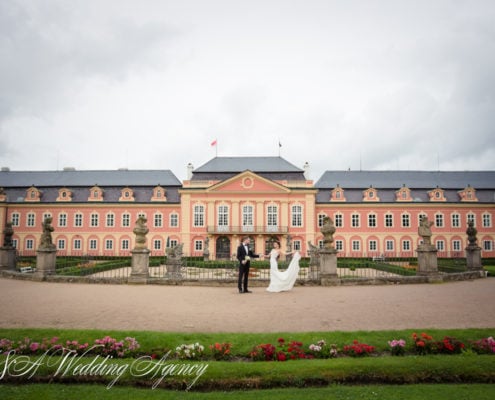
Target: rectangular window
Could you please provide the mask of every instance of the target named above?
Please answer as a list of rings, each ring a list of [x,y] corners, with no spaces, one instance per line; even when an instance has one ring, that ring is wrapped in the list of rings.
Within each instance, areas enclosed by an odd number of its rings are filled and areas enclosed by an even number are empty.
[[[321,249],[325,248],[324,247],[324,242],[323,240],[319,240],[318,243],[318,247]]]
[[[168,242],[170,242],[170,247],[173,248],[177,246],[178,244],[178,240],[174,239],[172,239]]]
[[[493,242],[490,240],[484,240],[483,243],[483,250],[486,251],[492,251],[493,249]]]
[[[65,240],[63,239],[59,239],[57,243],[57,248],[60,250],[65,250]]]
[[[386,214],[385,217],[385,227],[393,227],[393,215],[391,214]]]
[[[220,231],[225,231],[228,229],[229,221],[229,210],[228,206],[223,205],[218,207],[218,217],[217,215],[218,223],[218,227]]]
[[[163,219],[162,214],[155,214],[154,217],[154,227],[162,227],[163,223]]]
[[[13,227],[20,226],[20,214],[16,213],[14,213],[11,215],[11,219],[12,225]]]
[[[343,241],[341,240],[336,240],[335,242],[335,246],[336,250],[341,251],[343,251]],[[321,243],[320,247],[323,247],[323,241],[321,241]]]
[[[324,223],[324,220],[326,216],[325,214],[319,214],[318,217],[318,227],[322,227]]]
[[[406,228],[410,227],[410,216],[407,214],[403,214],[402,217],[402,227]]]
[[[16,239],[12,239],[12,246],[17,249],[18,247],[18,240]]]
[[[162,246],[162,241],[158,239],[157,239],[153,241],[153,246],[154,250],[161,250]]]
[[[96,250],[97,248],[97,240],[95,239],[90,239],[89,244],[90,251],[91,250]]]
[[[27,239],[26,242],[26,248],[27,250],[31,250],[34,249],[34,240],[32,239]]]
[[[122,239],[121,242],[121,249],[124,250],[129,250],[129,240],[127,239]]]
[[[356,240],[353,240],[352,243],[352,250],[355,251],[360,251],[360,241]]]
[[[443,240],[437,240],[436,243],[436,247],[438,251],[444,251],[445,249],[445,244]]]
[[[201,240],[196,240],[194,243],[195,252],[196,251],[202,251],[203,249],[203,241]]]
[[[267,222],[268,230],[275,231],[277,230],[275,229],[278,225],[278,207],[273,205],[267,207]]]
[[[170,227],[178,227],[178,214],[174,213],[172,214],[170,214]]]
[[[113,240],[109,239],[108,238],[105,242],[105,249],[108,250],[112,250],[113,248]]]
[[[43,213],[43,217],[42,221],[44,222],[46,219],[51,217],[52,215],[49,213],[45,213],[44,215]]]
[[[122,227],[129,227],[130,225],[130,214],[126,213],[125,213],[123,214],[122,215]]]
[[[81,250],[82,246],[82,244],[81,239],[74,239],[73,244],[73,249],[76,250]]]
[[[335,214],[335,219],[334,224],[335,222],[335,227],[343,227],[343,215],[341,214]]]
[[[93,227],[98,227],[99,221],[99,215],[95,213],[94,213],[92,214],[91,215],[91,219],[90,226]]]
[[[377,219],[375,214],[371,214],[369,215],[368,216],[368,227],[376,227],[377,225]]]
[[[377,251],[377,241],[375,240],[370,240],[369,243],[369,251]]]
[[[483,227],[488,228],[490,228],[492,225],[491,218],[491,214],[483,214],[482,219],[482,223]]]
[[[193,220],[193,226],[196,227],[200,227],[204,226],[204,206],[202,205],[195,205],[193,215],[194,215]]]
[[[106,219],[106,226],[109,227],[113,227],[115,224],[115,218],[114,214],[107,214]]]
[[[76,213],[74,217],[74,226],[77,227],[82,227],[83,223],[83,215],[79,213]]]
[[[302,221],[302,206],[300,205],[295,205],[293,206],[292,207],[292,217],[291,219],[293,228],[294,227],[301,227],[303,226]]]
[[[59,214],[58,222],[58,226],[61,227],[66,227],[67,225],[67,214]]]
[[[451,217],[451,221],[452,227],[460,227],[460,215],[458,214],[452,214]]]
[[[360,218],[359,214],[352,214],[351,219],[351,226],[354,227],[359,227],[360,225]]]
[[[406,240],[402,241],[402,250],[405,251],[410,251],[411,249],[411,242],[409,240]]]
[[[253,230],[253,225],[254,227],[253,220],[254,222],[253,210],[253,206],[248,205],[244,205],[242,208],[242,227],[243,231],[249,231]]]
[[[467,215],[467,222],[468,224],[471,220],[473,222],[474,226],[476,226],[476,222],[475,215],[471,213],[470,213],[468,214]]]
[[[440,228],[444,226],[444,216],[441,214],[436,214],[435,217],[435,226],[439,228]]]
[[[31,213],[27,214],[27,226],[30,227],[34,227],[35,225],[35,215],[34,213]]]
[[[299,240],[294,240],[293,243],[293,251],[301,251],[301,241]]]
[[[461,249],[461,241],[457,240],[453,240],[452,245],[453,252],[454,251],[460,251]]]
[[[394,241],[392,240],[386,240],[385,245],[386,243],[386,251],[393,251],[394,249]]]

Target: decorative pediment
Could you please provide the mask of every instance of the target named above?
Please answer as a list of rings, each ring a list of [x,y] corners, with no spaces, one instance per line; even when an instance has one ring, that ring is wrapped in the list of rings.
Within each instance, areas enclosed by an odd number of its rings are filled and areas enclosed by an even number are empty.
[[[70,189],[66,188],[62,188],[58,190],[58,196],[56,200],[58,202],[68,202],[72,201],[72,192]]]
[[[104,191],[103,189],[96,185],[90,189],[90,193],[88,199],[88,201],[103,201]]]
[[[152,194],[151,201],[163,201],[161,202],[167,201],[166,194],[166,189],[159,185],[155,187],[154,186]]]
[[[40,190],[33,186],[31,186],[28,190],[27,188],[26,194],[25,201],[30,202],[39,202],[41,199],[42,193]]]
[[[248,193],[288,193],[290,190],[286,187],[278,183],[258,175],[250,171],[245,171],[226,180],[213,185],[206,190],[209,192]]]
[[[461,202],[477,202],[478,200],[475,189],[469,185],[464,190],[458,191],[458,193],[460,197]]]
[[[413,201],[411,194],[411,190],[404,185],[402,185],[404,186],[395,192],[396,196],[396,201]]]
[[[371,187],[370,188],[363,191],[363,201],[366,202],[376,202],[380,201],[379,197],[378,196],[378,192],[375,188]]]
[[[429,191],[428,194],[431,202],[445,202],[446,200],[444,193],[444,190],[438,187],[434,189]]]
[[[330,201],[335,202],[345,202],[346,200],[344,192],[344,191],[345,190],[338,185],[331,191],[330,200]]]
[[[119,199],[119,201],[130,202],[134,201],[134,193],[132,189],[127,187],[121,190],[121,195]]]

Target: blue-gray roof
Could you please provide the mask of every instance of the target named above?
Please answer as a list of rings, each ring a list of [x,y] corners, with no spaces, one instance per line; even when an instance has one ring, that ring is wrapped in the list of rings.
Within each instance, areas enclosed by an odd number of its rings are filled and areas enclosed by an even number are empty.
[[[345,189],[365,189],[371,186],[377,189],[398,189],[403,186],[413,189],[432,189],[438,187],[445,190],[450,189],[461,190],[469,186],[473,187],[477,190],[482,189],[495,189],[495,171],[326,171],[315,185],[317,189],[334,188],[339,186]]]
[[[66,170],[62,171],[0,171],[0,187],[6,188],[35,186],[36,187],[90,187],[94,185],[103,186],[155,186],[159,185],[164,186],[181,186],[181,183],[175,175],[169,170],[119,170],[87,171]]]
[[[264,172],[304,172],[303,170],[297,167],[280,157],[216,157],[194,170],[193,173],[231,172],[241,172],[247,170],[257,173]]]

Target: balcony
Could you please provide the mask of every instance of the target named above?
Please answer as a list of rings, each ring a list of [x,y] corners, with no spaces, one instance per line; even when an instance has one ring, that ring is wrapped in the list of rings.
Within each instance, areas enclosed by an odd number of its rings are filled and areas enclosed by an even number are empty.
[[[238,226],[224,225],[220,226],[207,226],[207,234],[288,234],[288,226]]]

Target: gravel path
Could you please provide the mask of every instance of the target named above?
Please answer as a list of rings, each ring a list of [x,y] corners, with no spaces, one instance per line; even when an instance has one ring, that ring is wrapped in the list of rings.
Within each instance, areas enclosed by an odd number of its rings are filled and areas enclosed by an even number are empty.
[[[448,328],[495,328],[495,278],[438,284],[421,284],[374,286],[313,287],[296,286],[291,292],[267,293],[264,288],[254,287],[251,294],[239,294],[236,287],[208,287],[186,286],[81,284],[37,282],[2,278],[0,282],[0,328],[33,328],[38,327],[116,330],[146,330],[176,332],[268,332],[341,330],[345,331],[366,330]]]

